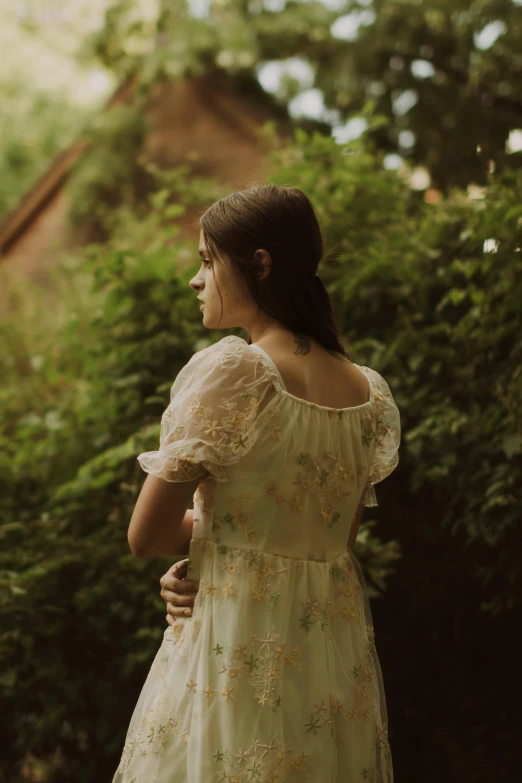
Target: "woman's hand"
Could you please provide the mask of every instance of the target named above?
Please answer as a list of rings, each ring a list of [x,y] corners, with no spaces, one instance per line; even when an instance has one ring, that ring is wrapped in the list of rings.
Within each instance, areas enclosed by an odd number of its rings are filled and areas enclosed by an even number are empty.
[[[192,615],[192,608],[199,589],[199,582],[195,581],[190,581],[186,579],[188,558],[179,561],[169,568],[167,572],[161,577],[160,582],[161,588],[160,595],[166,601],[167,607],[167,613],[166,618],[169,625],[173,626],[176,618],[181,616]]]

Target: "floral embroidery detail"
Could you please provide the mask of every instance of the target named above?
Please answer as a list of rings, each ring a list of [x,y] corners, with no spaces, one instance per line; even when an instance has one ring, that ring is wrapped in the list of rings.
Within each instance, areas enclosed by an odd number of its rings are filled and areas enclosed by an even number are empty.
[[[369,447],[376,438],[376,422],[375,409],[370,412],[364,413],[361,418],[361,422],[360,426],[361,430],[361,439],[364,446]]]
[[[130,730],[127,736],[117,772],[125,772],[134,756],[139,753],[140,758],[147,756],[151,753],[160,754],[166,742],[174,733],[179,735],[182,742],[188,743],[188,731],[182,731],[184,721],[181,713],[177,712],[176,700],[168,696],[165,683],[162,688],[155,700],[152,707],[145,711],[134,730]]]
[[[273,590],[273,585],[280,582],[282,574],[289,569],[285,567],[278,567],[268,553],[252,550],[234,550],[227,547],[222,547],[221,551],[225,556],[225,562],[220,569],[236,577],[240,575],[245,576],[251,585],[251,596],[256,601],[264,601],[273,606],[277,596],[273,591],[269,598],[266,594]]]
[[[224,674],[234,682],[234,687],[230,687],[230,683],[226,683],[221,691],[209,686],[202,691],[208,697],[218,693],[223,697],[224,703],[228,703],[235,695],[235,683],[240,679],[242,670],[249,673],[248,682],[253,688],[255,698],[259,704],[270,704],[274,713],[281,705],[281,696],[276,694],[277,685],[282,680],[284,664],[291,664],[302,672],[302,667],[298,660],[302,648],[296,647],[286,655],[285,649],[287,645],[283,643],[275,646],[279,636],[273,626],[267,637],[260,639],[255,633],[247,643],[239,642],[232,651],[228,645],[215,644],[214,654],[222,656],[227,652],[233,665],[228,666],[225,660],[218,674]],[[186,684],[186,689],[191,693],[195,693],[197,689],[197,683],[190,679]]]
[[[303,559],[248,549],[233,548],[220,544],[217,549],[225,558],[220,570],[236,578],[241,577],[251,584],[251,597],[257,601],[263,601],[273,609],[281,592],[273,587],[282,584],[282,578],[289,568],[280,565],[279,560],[295,561],[297,565],[302,567]],[[358,620],[360,616],[359,603],[361,594],[350,553],[348,551],[333,560],[330,569],[334,593],[334,602],[328,600],[320,605],[317,599],[309,599],[301,605],[302,624],[307,630],[317,619],[322,618],[321,625],[322,630],[339,616],[349,620]],[[197,601],[202,606],[207,595],[213,596],[220,589],[223,596],[229,597],[236,594],[234,582],[228,580],[223,586],[206,584],[205,578],[201,576]],[[207,549],[214,542],[201,539],[193,539],[191,544]],[[185,639],[175,623],[173,628],[179,636],[177,644],[182,645]],[[326,552],[316,560],[326,562]],[[176,618],[185,622],[185,618]]]
[[[388,738],[388,730],[387,723],[385,722],[377,726],[377,736],[376,745],[378,749],[387,755],[391,755],[391,750]]]
[[[195,692],[197,685],[197,683],[191,680],[188,680],[190,681],[186,683],[187,690],[192,693]]]
[[[225,338],[216,344],[195,354],[179,372],[171,388],[170,402],[161,418],[159,450],[141,453],[137,459],[145,471],[175,482],[185,482],[208,476],[220,482],[228,481],[226,467],[233,465],[249,452],[265,425],[272,429],[274,439],[279,439],[282,433],[276,425],[278,408],[258,427],[257,422],[261,413],[275,397],[276,391],[272,381],[273,372],[259,365],[259,356],[244,348],[247,344]]]
[[[369,378],[372,388],[372,414],[364,415],[361,424],[361,431],[362,441],[365,446],[374,445],[371,457],[371,466],[368,478],[368,487],[364,502],[366,506],[378,506],[374,485],[384,479],[397,467],[399,460],[398,450],[400,445],[401,435],[400,413],[396,405],[386,380],[378,373],[366,367],[359,367]]]
[[[366,649],[368,654],[376,653],[375,636],[374,629],[372,625],[367,625],[364,634],[364,638],[366,642]]]
[[[355,573],[350,554],[348,552],[346,557],[342,558],[340,562],[334,563],[331,568],[330,572],[334,586],[334,602],[329,612],[331,620],[335,621],[339,616],[349,620],[360,620],[360,611],[361,589]]]
[[[239,529],[243,531],[245,540],[250,541],[255,541],[257,537],[251,524],[251,515],[246,507],[251,498],[251,494],[243,494],[230,498],[230,505],[232,506],[234,513],[228,512],[221,516],[215,515],[214,519],[213,530],[217,532],[221,530],[224,525],[228,525],[232,529]],[[221,541],[220,536],[216,534],[214,539],[218,542]]]
[[[310,626],[317,620],[321,620],[321,630],[324,630],[328,624],[328,606],[320,607],[318,601],[314,599],[307,599],[302,605],[302,610],[300,618],[299,616],[300,625],[308,631]]]
[[[224,674],[234,682],[234,689],[225,686],[221,694],[226,696],[226,701],[234,696],[235,690],[241,678],[242,672],[248,673],[248,683],[253,689],[254,697],[258,703],[262,705],[267,704],[271,706],[271,711],[275,712],[281,707],[281,696],[278,692],[283,675],[285,663],[291,665],[302,672],[303,668],[298,659],[301,654],[301,649],[298,645],[290,651],[285,650],[289,646],[285,643],[278,643],[279,635],[274,624],[266,637],[260,639],[256,633],[246,642],[240,641],[233,649],[228,645],[218,645],[219,654],[228,656],[229,666],[225,659],[219,674]]]
[[[281,492],[277,484],[271,480],[265,483],[264,492],[265,496],[273,497],[277,505],[286,506],[291,514],[304,511],[305,496],[309,494],[319,499],[321,516],[324,521],[326,527],[331,527],[341,518],[341,512],[335,507],[341,502],[342,498],[350,496],[355,489],[359,494],[360,478],[367,470],[367,466],[360,464],[353,465],[345,463],[339,456],[325,450],[320,459],[316,459],[307,452],[303,452],[297,457],[297,461],[302,470],[297,473],[293,482],[299,489],[292,497]]]
[[[274,481],[270,481],[265,484],[265,494],[269,496],[274,496],[276,492],[277,488],[277,486]]]
[[[179,423],[180,410],[176,404],[176,398],[166,410],[162,417],[160,431],[160,450],[172,459],[175,454],[178,459],[183,459],[187,464],[179,467],[182,472],[177,480],[184,479],[192,472],[192,477],[196,478],[204,474],[201,467],[207,467],[206,460],[202,460],[200,465],[189,461],[198,444],[188,444],[183,446],[177,442],[184,437],[195,438],[198,431],[212,442],[212,452],[222,457],[225,452],[239,459],[252,445],[253,425],[257,417],[258,404],[258,391],[254,389],[239,396],[248,402],[243,410],[236,410],[238,403],[222,398],[220,403],[210,406],[203,406],[201,402],[201,391],[193,390],[194,403],[185,411],[191,418],[191,429],[188,431],[189,421],[184,424]],[[220,419],[210,418],[221,410],[228,411],[228,416],[221,415]]]
[[[228,783],[246,783],[251,780],[257,783],[282,783],[287,780],[287,774],[291,772],[298,772],[304,775],[303,780],[312,783],[312,779],[309,773],[305,768],[308,764],[309,755],[303,752],[293,758],[293,749],[281,748],[277,736],[275,734],[267,745],[257,738],[248,749],[241,748],[235,752],[228,749],[216,749],[213,758],[224,766],[218,770],[220,776],[216,779]]]

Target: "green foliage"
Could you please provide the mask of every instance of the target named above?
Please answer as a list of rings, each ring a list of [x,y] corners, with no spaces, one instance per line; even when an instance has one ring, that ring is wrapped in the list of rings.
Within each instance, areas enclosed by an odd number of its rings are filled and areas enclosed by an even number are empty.
[[[390,118],[390,124],[373,135],[380,150],[398,153],[411,162],[427,167],[435,185],[446,192],[454,185],[465,188],[469,182],[486,183],[491,160],[498,168],[521,167],[522,153],[508,154],[505,147],[510,131],[520,127],[520,80],[522,65],[519,42],[522,34],[522,8],[519,3],[485,0],[373,0],[362,7],[358,0],[348,0],[339,12],[340,17],[353,12],[359,19],[358,33],[353,40],[337,40],[318,62],[315,84],[324,93],[326,106],[340,108],[347,117],[357,115],[368,99],[376,99],[376,110]],[[494,25],[487,41],[481,33],[490,25]]]
[[[55,93],[40,91],[21,81],[0,82],[0,217],[12,209],[43,172],[44,173],[55,156],[74,140],[86,118],[86,112],[69,106],[64,118],[64,106],[65,98]]]
[[[54,766],[48,779],[86,781],[113,774],[131,713],[166,624],[158,581],[172,561],[137,560],[130,554],[125,535],[143,477],[135,455],[157,445],[160,418],[174,377],[195,351],[223,336],[206,334],[187,282],[198,267],[196,243],[181,242],[176,224],[186,205],[218,198],[223,187],[195,178],[184,167],[162,175],[147,209],[132,200],[121,205],[106,222],[109,240],[63,262],[63,311],[45,315],[42,308],[24,334],[20,318],[1,326],[0,370],[5,380],[0,394],[1,420],[0,575],[0,710],[3,734],[12,755],[2,771],[18,771],[18,760],[28,752]],[[482,610],[498,614],[520,603],[517,506],[520,502],[520,268],[521,178],[516,172],[492,175],[485,199],[473,201],[455,189],[447,200],[427,205],[398,177],[382,167],[382,156],[366,138],[342,147],[324,136],[297,131],[294,144],[271,153],[276,172],[271,181],[303,187],[319,210],[327,241],[328,265],[320,272],[332,295],[344,339],[350,339],[355,361],[375,368],[387,378],[401,412],[403,432],[399,469],[378,488],[380,530],[391,529],[386,542],[377,537],[373,510],[363,524],[356,547],[372,596],[381,595],[401,566],[398,540],[406,536],[411,503],[422,509],[417,532],[427,542],[438,542],[454,552],[471,546],[481,566],[469,575],[482,595]],[[487,239],[498,241],[496,252],[482,252]],[[58,745],[64,760],[61,767],[51,760]],[[384,122],[367,110],[370,127]],[[181,274],[176,270],[193,256],[195,262]]]
[[[135,69],[143,85],[164,78],[183,79],[217,70],[258,83],[262,66],[267,63],[289,64],[295,57],[311,74],[300,79],[289,72],[282,77],[275,100],[286,108],[297,93],[312,86],[322,93],[326,112],[323,119],[311,121],[327,129],[363,114],[368,101],[376,101],[376,111],[389,119],[389,123],[372,129],[373,142],[380,151],[397,154],[412,163],[426,167],[435,186],[447,193],[452,186],[466,187],[470,181],[485,185],[492,164],[499,168],[520,168],[522,152],[510,153],[505,147],[511,131],[520,128],[520,104],[519,89],[522,67],[519,42],[522,34],[522,6],[509,0],[368,0],[347,0],[334,6],[320,2],[286,2],[274,13],[259,0],[232,0],[210,4],[208,17],[196,18],[189,13],[187,0],[161,0],[155,19],[140,19],[129,0],[121,0],[110,7],[105,28],[86,40],[84,57],[94,55],[121,77]],[[342,29],[345,18],[349,18],[351,34]],[[490,29],[489,41],[483,36]]]
[[[74,226],[80,226],[93,232],[99,230],[108,206],[134,200],[139,192],[141,182],[140,176],[139,152],[147,133],[147,125],[141,101],[137,101],[131,106],[114,107],[110,110],[92,117],[83,137],[90,141],[90,146],[84,154],[80,165],[74,171],[68,184],[71,201],[69,219]]]

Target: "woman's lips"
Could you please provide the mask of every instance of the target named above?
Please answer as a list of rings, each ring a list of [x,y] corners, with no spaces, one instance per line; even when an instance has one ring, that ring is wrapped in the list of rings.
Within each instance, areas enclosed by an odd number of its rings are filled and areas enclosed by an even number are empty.
[[[201,304],[200,306],[200,310],[202,310],[204,306],[204,304]]]

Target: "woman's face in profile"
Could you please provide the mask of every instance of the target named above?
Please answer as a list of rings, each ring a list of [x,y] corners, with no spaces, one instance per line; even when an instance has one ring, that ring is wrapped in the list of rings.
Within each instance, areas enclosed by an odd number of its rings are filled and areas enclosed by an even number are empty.
[[[257,306],[252,298],[245,281],[237,278],[230,267],[226,255],[215,257],[206,246],[202,230],[200,230],[199,251],[201,262],[200,268],[189,284],[196,293],[199,299],[197,303],[201,308],[204,326],[209,329],[221,328],[226,329],[239,327],[246,329],[257,311]],[[222,302],[218,292],[221,292]]]

